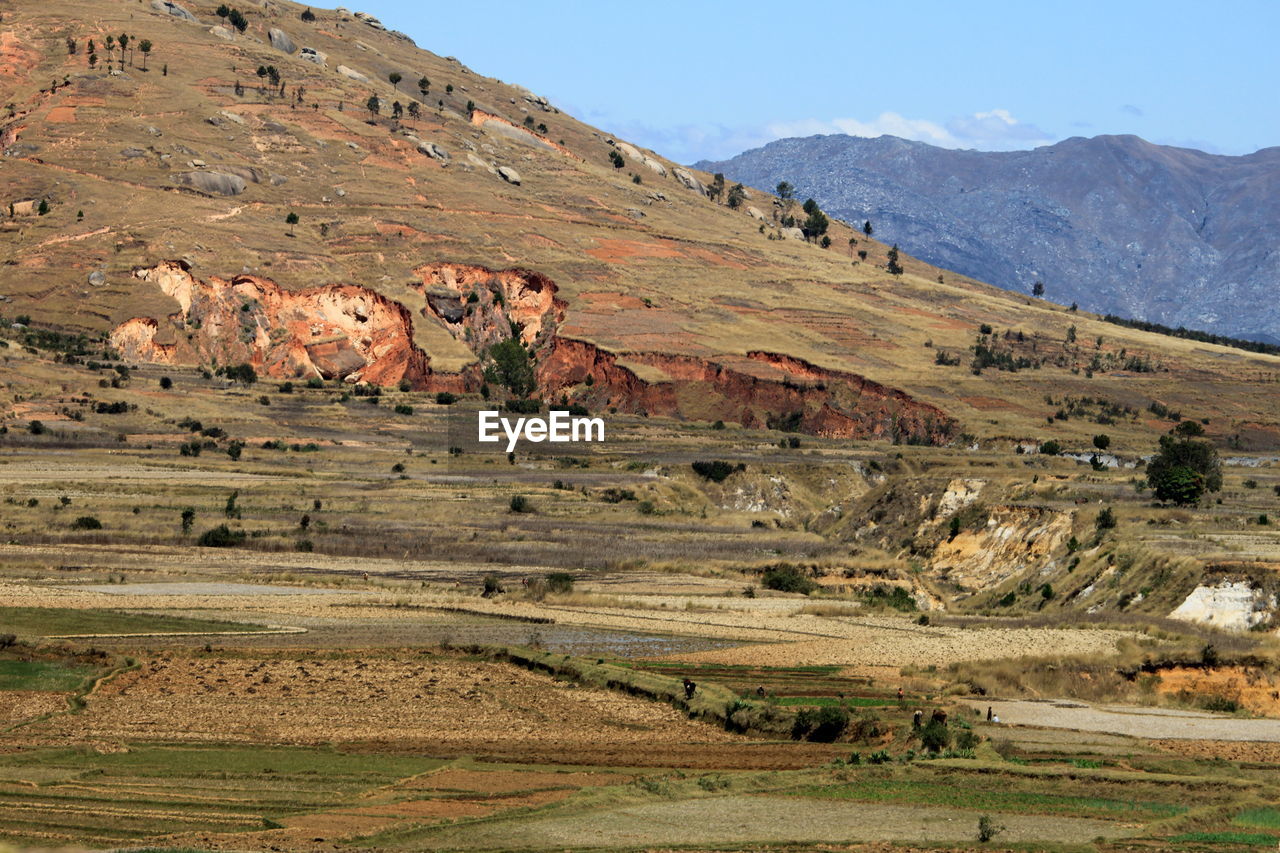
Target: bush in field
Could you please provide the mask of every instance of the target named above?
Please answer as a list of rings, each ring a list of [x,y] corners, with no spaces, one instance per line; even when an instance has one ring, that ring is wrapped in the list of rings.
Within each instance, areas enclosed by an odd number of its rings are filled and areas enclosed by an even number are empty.
[[[795,565],[783,564],[766,569],[762,578],[762,587],[778,591],[808,594],[817,589],[817,584]]]
[[[82,530],[98,530],[102,529],[102,524],[96,517],[90,516],[82,516],[77,518],[73,524],[73,529]]]
[[[516,494],[511,497],[509,504],[510,511],[514,513],[533,513],[533,507],[526,495]]]
[[[849,726],[849,713],[841,707],[827,706],[814,709],[803,709],[796,716],[792,731],[792,738],[828,743],[837,740]]]
[[[708,461],[696,461],[690,464],[694,472],[705,479],[719,483],[724,481],[728,476],[738,470],[744,470],[746,465],[740,464],[736,466],[723,460],[712,460]]]
[[[930,752],[937,753],[949,747],[951,742],[951,733],[947,726],[938,720],[930,720],[920,731],[919,737],[924,748]]]
[[[449,392],[437,392],[435,399],[435,403],[442,405],[452,405],[457,399],[456,395]]]
[[[553,572],[546,576],[547,591],[558,594],[567,594],[573,591],[574,578],[571,574],[564,572]]]
[[[246,537],[244,531],[231,529],[224,524],[206,531],[198,538],[197,545],[204,547],[234,547],[242,543]]]
[[[989,842],[997,835],[1005,830],[1004,826],[998,825],[987,815],[983,815],[979,817],[978,826],[978,840],[983,843]]]

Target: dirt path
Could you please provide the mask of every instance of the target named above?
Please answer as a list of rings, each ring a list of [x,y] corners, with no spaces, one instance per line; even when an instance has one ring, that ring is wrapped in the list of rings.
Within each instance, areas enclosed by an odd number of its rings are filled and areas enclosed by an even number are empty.
[[[1280,742],[1280,719],[1251,719],[1194,711],[1126,706],[1091,706],[1083,703],[1022,700],[970,701],[966,703],[984,713],[989,705],[1004,725],[1027,726],[1117,734],[1143,738],[1229,741]]]

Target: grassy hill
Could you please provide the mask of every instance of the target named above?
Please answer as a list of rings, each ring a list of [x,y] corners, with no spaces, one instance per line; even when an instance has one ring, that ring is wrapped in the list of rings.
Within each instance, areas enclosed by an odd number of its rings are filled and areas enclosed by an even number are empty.
[[[478,389],[488,346],[509,336],[511,319],[536,362],[541,395],[634,411],[761,426],[792,415],[803,432],[912,441],[1057,439],[1082,449],[1096,427],[1085,418],[1046,421],[1067,399],[1140,413],[1108,427],[1122,448],[1150,444],[1152,402],[1211,420],[1210,433],[1251,448],[1276,444],[1276,407],[1256,388],[1280,375],[1278,359],[1125,329],[1046,302],[1019,297],[904,257],[902,276],[886,272],[886,247],[835,221],[829,248],[784,236],[776,200],[754,191],[735,209],[680,181],[677,165],[594,130],[516,85],[486,78],[360,16],[284,3],[246,10],[244,33],[219,18],[212,3],[185,3],[194,22],[169,13],[168,6],[91,1],[62,11],[22,2],[3,21],[5,103],[13,104],[2,131],[7,195],[15,214],[3,223],[0,310],[38,325],[105,336],[130,360],[156,359],[208,366],[246,360],[278,378],[355,375],[385,384],[408,380],[416,388]],[[167,264],[210,288],[206,301],[183,305],[144,272]],[[554,294],[557,311],[528,303],[530,273]],[[992,365],[975,374],[972,348],[986,327]],[[445,322],[443,309],[488,292],[459,323]],[[367,319],[351,300],[374,299],[390,320]],[[128,53],[106,50],[106,37],[130,34]],[[294,53],[272,46],[271,30],[285,33]],[[711,175],[686,172],[690,182],[712,185]]]

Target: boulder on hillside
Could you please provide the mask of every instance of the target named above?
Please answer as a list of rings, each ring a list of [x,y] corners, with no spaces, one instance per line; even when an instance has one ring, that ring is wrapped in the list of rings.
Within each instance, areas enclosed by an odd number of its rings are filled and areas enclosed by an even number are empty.
[[[191,171],[175,174],[175,180],[180,184],[207,193],[226,196],[235,196],[243,193],[247,187],[244,179],[238,175],[212,171]]]
[[[188,10],[170,0],[152,0],[152,9],[189,22],[198,23],[198,19]]]
[[[746,209],[747,214],[753,218],[763,222],[765,218],[764,214],[757,208],[753,206],[747,206]]]
[[[299,58],[313,63],[323,67],[327,65],[327,54],[310,47],[302,47],[299,54]]]
[[[294,41],[282,30],[273,27],[268,30],[268,34],[271,45],[276,49],[288,54],[292,54],[296,52],[298,48]]]
[[[521,177],[517,171],[513,168],[508,166],[499,166],[497,169],[499,176],[509,183],[516,185],[521,185]]]
[[[688,189],[698,192],[701,196],[706,197],[708,194],[707,188],[688,171],[681,168],[675,168],[674,173],[677,180]]]
[[[421,153],[427,156],[442,162],[449,162],[450,156],[447,151],[434,143],[428,142],[422,142],[417,145],[417,150]]]
[[[366,83],[370,82],[369,78],[364,74],[356,70],[344,65],[338,65],[336,68],[337,73],[349,78],[358,82]]]
[[[781,233],[787,238],[796,240],[805,241],[805,236],[803,230],[797,227],[790,227],[781,229]]]
[[[427,302],[434,313],[449,323],[459,323],[465,317],[465,309],[460,294],[450,291],[441,291],[431,290],[426,293]]]
[[[234,35],[231,29],[220,25],[210,28],[209,32],[216,37],[229,41],[234,39]]]

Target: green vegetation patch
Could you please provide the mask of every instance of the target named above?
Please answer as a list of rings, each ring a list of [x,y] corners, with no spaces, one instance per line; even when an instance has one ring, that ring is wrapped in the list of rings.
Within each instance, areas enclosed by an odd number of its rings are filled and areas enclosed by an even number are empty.
[[[1280,808],[1266,806],[1248,809],[1242,812],[1231,821],[1233,825],[1252,828],[1273,829],[1280,830]]]
[[[1187,808],[1176,804],[1016,790],[1007,785],[997,790],[990,779],[973,779],[974,788],[958,785],[955,778],[934,780],[862,779],[843,784],[809,787],[796,792],[799,796],[869,802],[947,806],[963,809],[1102,818],[1158,819],[1181,815]]]
[[[63,608],[0,607],[0,633],[13,633],[21,637],[40,637],[83,634],[195,633],[262,630],[260,626],[238,623],[141,613],[131,613],[109,610],[88,610]]]
[[[1172,843],[1199,843],[1241,845],[1265,847],[1274,849],[1277,842],[1277,836],[1258,833],[1252,833],[1228,831],[1202,832],[1186,833],[1166,839]]]
[[[96,670],[89,666],[69,666],[47,661],[0,660],[0,691],[16,690],[64,692],[74,690]]]
[[[777,704],[785,706],[835,707],[845,706],[856,707],[881,707],[891,705],[896,705],[896,701],[888,698],[870,697],[847,697],[843,698],[826,696],[785,696],[776,698]]]

